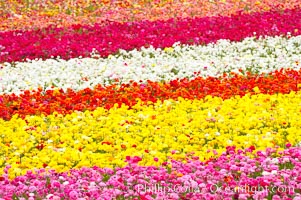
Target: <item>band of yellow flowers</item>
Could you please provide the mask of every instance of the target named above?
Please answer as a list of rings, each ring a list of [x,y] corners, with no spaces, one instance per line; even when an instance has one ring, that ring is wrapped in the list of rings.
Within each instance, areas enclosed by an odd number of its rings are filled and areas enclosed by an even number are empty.
[[[101,107],[93,111],[77,112],[64,116],[57,113],[47,116],[28,116],[23,120],[16,115],[9,121],[0,120],[0,153],[2,160],[0,160],[1,172],[7,164],[13,166],[8,173],[13,177],[23,174],[28,170],[35,168],[47,168],[59,171],[67,171],[71,168],[76,168],[94,166],[104,167],[125,166],[126,156],[139,156],[143,158],[139,165],[158,166],[171,159],[180,160],[184,162],[187,157],[194,159],[206,160],[219,155],[229,146],[234,145],[238,148],[247,148],[254,145],[258,150],[278,146],[283,149],[287,142],[297,146],[301,140],[301,123],[299,119],[301,108],[301,93],[292,92],[288,94],[264,95],[266,94],[248,95],[241,98],[236,96],[226,100],[216,97],[208,96],[201,100],[185,100],[179,97],[178,101],[168,100],[154,104],[150,102],[148,106],[143,106],[138,103],[133,109],[127,110],[127,106],[117,107],[107,110]]]

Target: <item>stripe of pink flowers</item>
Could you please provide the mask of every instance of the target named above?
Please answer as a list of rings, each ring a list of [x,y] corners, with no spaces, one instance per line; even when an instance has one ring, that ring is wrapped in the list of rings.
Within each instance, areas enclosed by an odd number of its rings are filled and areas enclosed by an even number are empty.
[[[116,52],[120,49],[131,50],[131,49],[151,46],[162,48],[171,46],[176,42],[180,42],[184,44],[205,44],[216,41],[220,39],[229,39],[233,41],[239,41],[249,36],[253,36],[255,31],[257,36],[272,36],[286,34],[290,32],[294,35],[300,34],[301,30],[301,8],[291,9],[280,12],[273,11],[261,13],[245,14],[234,15],[231,17],[209,17],[190,19],[171,19],[167,21],[157,21],[131,22],[122,24],[117,22],[107,22],[107,25],[96,24],[93,26],[79,25],[75,25],[67,29],[49,27],[43,30],[21,31],[10,31],[0,33],[0,44],[2,49],[0,53],[0,63],[4,62],[21,61],[27,59],[41,58],[46,59],[52,56],[59,56],[64,59],[68,59],[81,56],[85,57],[89,57],[91,51],[95,48],[101,56],[105,57]]]

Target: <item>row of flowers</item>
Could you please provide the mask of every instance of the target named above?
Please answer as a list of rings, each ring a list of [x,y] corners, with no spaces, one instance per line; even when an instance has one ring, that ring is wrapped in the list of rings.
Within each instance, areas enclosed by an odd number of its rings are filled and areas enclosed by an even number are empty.
[[[0,38],[1,50],[0,63],[40,58],[46,59],[59,56],[64,59],[68,59],[81,56],[89,57],[91,52],[95,50],[102,56],[107,56],[114,53],[117,53],[119,49],[130,50],[137,48],[153,46],[156,48],[163,48],[172,46],[176,42],[183,44],[206,44],[211,42],[215,42],[220,39],[229,39],[233,41],[239,41],[247,37],[252,37],[256,31],[257,36],[264,36],[268,35],[272,36],[290,33],[293,35],[299,35],[301,28],[301,23],[299,19],[301,18],[301,10],[297,8],[283,12],[270,11],[263,13],[242,14],[234,15],[230,17],[209,17],[190,19],[170,19],[166,21],[151,21],[120,23],[112,22],[108,25],[96,24],[93,26],[75,25],[70,28],[57,28],[49,27],[45,29],[30,31],[16,31],[0,32]]]
[[[9,163],[12,167],[10,172],[11,177],[17,176],[24,173],[29,169],[46,167],[60,171],[87,166],[112,167],[122,167],[127,155],[144,157],[140,164],[147,166],[158,166],[171,159],[185,161],[187,156],[197,160],[206,160],[213,156],[219,155],[226,150],[227,146],[234,145],[238,148],[245,148],[253,145],[260,149],[277,146],[284,148],[286,143],[290,143],[295,146],[300,144],[301,139],[300,132],[301,124],[299,119],[301,94],[293,92],[289,94],[268,95],[260,94],[252,96],[236,97],[226,100],[216,97],[207,96],[204,100],[185,100],[179,97],[178,101],[170,100],[142,105],[140,102],[131,109],[124,105],[120,108],[115,108],[108,110],[100,107],[94,111],[74,112],[65,116],[57,113],[47,116],[27,116],[24,120],[15,116],[9,121],[0,120],[1,135],[0,139],[1,143],[0,154],[3,158],[0,162],[2,169]]]
[[[210,44],[205,46],[195,45],[185,45],[175,44],[171,47],[163,49],[147,48],[143,48],[139,51],[135,50],[129,51],[120,50],[118,55],[111,55],[107,58],[89,58],[64,60],[60,59],[35,60],[27,62],[7,63],[2,65],[2,69],[0,69],[0,77],[1,83],[0,94],[7,94],[14,93],[18,95],[21,91],[42,88],[44,92],[54,86],[63,89],[65,92],[68,88],[76,91],[88,88],[93,89],[96,85],[101,84],[104,86],[115,83],[115,79],[119,79],[119,84],[125,83],[126,84],[132,81],[145,83],[148,80],[156,82],[167,81],[186,78],[191,79],[197,76],[206,77],[219,77],[225,73],[229,74],[233,72],[238,73],[247,71],[258,74],[271,72],[277,70],[289,68],[299,70],[301,65],[301,36],[288,37],[269,37],[257,39],[254,37],[244,39],[242,42],[231,42],[228,40],[218,40],[216,44]],[[98,56],[94,53],[93,57]]]
[[[47,170],[41,169],[28,172],[24,175],[11,180],[8,179],[8,174],[11,170],[9,165],[5,169],[5,173],[0,179],[0,200],[13,199],[20,196],[22,200],[46,199],[58,200],[62,199],[79,200],[95,199],[99,200],[120,199],[148,200],[155,199],[220,199],[229,200],[236,199],[245,200],[250,199],[297,200],[301,199],[300,191],[301,185],[301,148],[290,148],[280,151],[276,148],[268,148],[264,151],[257,151],[253,145],[245,150],[238,149],[234,146],[228,146],[226,152],[217,158],[213,158],[207,162],[193,161],[188,157],[187,163],[174,161],[166,162],[162,167],[142,167],[138,165],[144,159],[137,156],[133,157],[127,156],[125,161],[129,164],[123,168],[110,169],[97,167],[89,168],[85,167],[78,170],[70,170],[64,173],[58,173],[53,170]],[[251,154],[255,158],[249,158]]]
[[[229,76],[225,74],[220,77],[209,77],[207,78],[197,77],[191,80],[185,79],[177,79],[166,82],[157,82],[147,81],[143,83],[131,81],[127,84],[119,84],[117,79],[115,83],[105,87],[98,85],[92,90],[88,88],[78,91],[68,89],[65,91],[59,88],[54,88],[51,90],[43,91],[43,88],[33,91],[26,90],[21,95],[9,94],[0,95],[0,117],[6,120],[10,119],[14,114],[18,114],[21,118],[27,115],[48,115],[56,111],[57,112],[64,115],[76,111],[94,110],[98,107],[102,107],[108,109],[112,108],[116,104],[120,107],[123,103],[128,106],[131,107],[137,103],[137,98],[141,99],[143,103],[161,101],[168,99],[172,99],[176,100],[180,97],[187,99],[201,99],[208,95],[220,97],[224,99],[230,98],[236,95],[243,96],[248,93],[252,94],[261,93],[265,94],[286,93],[290,93],[290,91],[298,91],[301,87],[301,71],[289,69],[285,70],[281,69],[267,74],[252,74],[248,72],[244,74],[237,74],[233,73]]]
[[[272,10],[277,9],[277,10],[290,9],[300,5],[298,0],[290,0],[288,3],[281,0],[259,0],[238,1],[234,0],[208,1],[195,0],[175,1],[133,1],[129,0],[101,1],[57,1],[54,3],[51,1],[39,1],[31,2],[17,1],[19,2],[8,0],[3,5],[0,21],[0,31],[23,29],[44,28],[50,25],[62,26],[67,27],[76,24],[87,24],[92,25],[108,19],[112,21],[126,22],[130,21],[155,20],[166,20],[175,17],[196,17],[215,16],[220,15],[227,16],[241,12],[247,13]]]

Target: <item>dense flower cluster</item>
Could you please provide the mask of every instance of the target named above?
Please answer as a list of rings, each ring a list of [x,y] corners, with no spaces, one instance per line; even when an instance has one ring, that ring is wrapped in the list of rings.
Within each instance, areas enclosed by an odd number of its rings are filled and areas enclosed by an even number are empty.
[[[80,25],[75,25],[69,28],[56,28],[50,27],[42,29],[27,31],[14,31],[0,32],[0,43],[2,47],[0,58],[0,63],[7,61],[20,61],[28,59],[43,58],[43,59],[60,56],[62,58],[67,59],[81,56],[88,57],[94,48],[102,56],[107,56],[114,53],[117,53],[119,49],[130,50],[152,45],[156,48],[163,48],[172,46],[175,42],[179,42],[183,44],[207,44],[211,42],[215,42],[220,39],[229,39],[233,41],[239,41],[247,37],[253,36],[254,32],[259,36],[266,36],[284,35],[289,32],[293,35],[298,35],[301,29],[301,8],[296,8],[280,13],[275,11],[271,11],[262,13],[242,14],[238,14],[230,17],[218,16],[220,17],[188,18],[180,19],[174,18],[164,21],[159,20],[152,22],[148,21],[120,23],[111,21],[109,25],[95,24],[94,26]]]
[[[301,148],[291,148],[281,151],[274,149],[268,148],[264,151],[256,151],[253,146],[244,150],[229,147],[223,155],[205,162],[195,161],[189,160],[186,164],[175,161],[166,162],[164,166],[160,167],[141,167],[138,165],[141,160],[139,156],[132,157],[128,156],[125,161],[129,163],[127,167],[114,170],[105,168],[104,169],[97,167],[74,170],[64,173],[58,173],[52,170],[47,172],[43,169],[26,172],[28,173],[13,180],[9,180],[7,173],[0,177],[0,190],[4,192],[0,196],[0,197],[13,198],[18,196],[22,196],[31,200],[39,198],[56,200],[63,199],[76,199],[80,200],[91,199],[179,199],[227,199],[225,200],[238,199],[244,200],[251,199],[271,199],[275,200],[286,199],[300,200],[301,175]],[[9,165],[5,170],[7,172],[11,170]],[[248,156],[254,155],[253,160]]]
[[[227,16],[234,14],[238,12],[249,13],[261,11],[290,9],[300,6],[300,2],[296,0],[285,1],[281,0],[250,0],[246,1],[228,0],[209,1],[197,0],[161,0],[157,1],[141,0],[137,1],[127,0],[122,0],[106,1],[108,0],[88,1],[75,0],[71,1],[60,0],[52,1],[48,0],[38,1],[26,1],[6,0],[1,6],[0,14],[7,17],[0,18],[0,30],[6,30],[42,28],[52,25],[60,27],[62,26],[67,27],[76,24],[87,24],[92,25],[106,20],[122,22],[150,20],[166,20],[176,16],[181,18],[188,17],[197,17],[216,16],[220,15]]]
[[[8,0],[4,7],[10,7],[0,13],[0,80],[0,200],[16,199],[23,200],[41,199],[46,200],[131,199],[136,200],[167,199],[213,199],[240,200],[258,199],[279,200],[301,200],[301,124],[300,120],[301,78],[301,10],[299,1],[261,0],[239,1],[235,0],[131,1],[78,1],[24,1]]]
[[[0,93],[12,93],[19,94],[23,90],[42,88],[44,92],[52,87],[58,87],[65,91],[69,88],[76,91],[88,88],[93,89],[97,84],[108,85],[114,83],[117,78],[119,84],[125,83],[126,84],[132,81],[145,83],[148,80],[158,82],[186,78],[191,79],[197,76],[206,77],[216,77],[221,76],[225,73],[229,74],[234,72],[239,73],[243,71],[247,71],[258,74],[271,72],[282,69],[294,69],[299,70],[301,65],[301,36],[291,37],[288,35],[289,38],[279,37],[271,37],[261,38],[258,40],[253,37],[244,39],[242,42],[231,42],[228,40],[220,40],[215,44],[210,44],[205,46],[193,45],[182,45],[176,44],[169,48],[162,49],[148,48],[142,48],[141,51],[134,50],[129,52],[122,50],[116,55],[110,55],[109,58],[89,58],[65,60],[59,59],[35,60],[28,62],[6,63],[0,71],[1,82]]]

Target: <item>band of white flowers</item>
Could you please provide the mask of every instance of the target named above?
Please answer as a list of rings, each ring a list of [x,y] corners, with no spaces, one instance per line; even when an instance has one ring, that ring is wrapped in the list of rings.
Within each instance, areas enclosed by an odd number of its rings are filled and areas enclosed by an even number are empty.
[[[108,58],[100,58],[97,54],[93,53],[93,58],[78,58],[67,60],[56,58],[44,60],[34,60],[26,62],[6,63],[0,65],[0,94],[20,94],[24,90],[32,90],[40,87],[45,90],[49,89],[53,86],[65,90],[68,88],[79,90],[87,88],[93,88],[96,84],[108,85],[112,83],[128,83],[130,80],[135,81],[166,81],[188,77],[187,78],[191,79],[197,76],[207,77],[209,76],[216,77],[233,72],[237,73],[249,71],[255,73],[266,73],[283,68],[300,69],[301,51],[301,36],[292,37],[288,36],[265,37],[257,39],[254,37],[247,38],[240,42],[231,42],[227,40],[220,40],[215,44],[210,44],[203,46],[174,44],[173,47],[163,49],[143,48],[139,51],[138,50],[128,51],[120,50],[118,54],[109,56]]]

